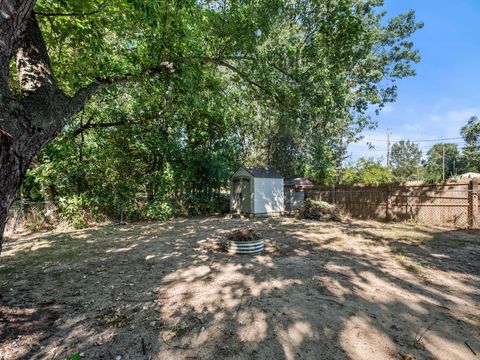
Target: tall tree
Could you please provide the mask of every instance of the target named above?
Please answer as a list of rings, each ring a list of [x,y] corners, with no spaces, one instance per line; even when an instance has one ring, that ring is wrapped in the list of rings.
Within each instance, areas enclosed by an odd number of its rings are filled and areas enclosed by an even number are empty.
[[[400,180],[407,180],[411,176],[416,174],[419,168],[421,162],[422,154],[418,144],[412,142],[408,140],[406,141],[402,140],[394,144],[393,143],[391,154],[391,162],[393,166],[393,174]]]
[[[461,166],[463,172],[480,172],[480,119],[476,116],[471,116],[466,125],[462,127],[460,133],[466,143],[462,153],[461,160]]]
[[[0,3],[0,231],[2,237],[8,210],[33,158],[41,148],[65,129],[74,137],[95,129],[109,133],[113,127],[138,125],[165,120],[180,121],[177,129],[181,135],[175,140],[183,151],[195,150],[202,141],[205,148],[197,153],[200,160],[216,149],[216,140],[206,136],[203,124],[197,124],[194,119],[213,119],[217,109],[225,105],[216,96],[222,93],[244,113],[254,114],[257,109],[265,109],[256,117],[261,123],[268,112],[278,115],[275,126],[265,126],[259,153],[267,153],[267,159],[285,160],[273,154],[283,147],[292,145],[287,159],[314,158],[310,168],[319,167],[317,140],[357,131],[365,124],[363,114],[372,104],[379,107],[395,98],[395,79],[415,75],[411,65],[419,60],[418,53],[408,39],[420,26],[412,11],[385,21],[385,13],[378,11],[383,1],[373,0],[313,0],[248,2],[241,0],[164,2],[132,0],[106,2],[70,0],[59,2],[51,0],[8,0]],[[310,142],[298,141],[302,132],[312,134]],[[287,127],[295,130],[290,133],[279,119],[289,119]],[[133,139],[136,150],[142,148],[136,135]],[[155,161],[162,162],[158,154],[150,154]],[[127,158],[120,168],[129,168]],[[122,157],[128,152],[119,150]]]
[[[394,179],[392,172],[387,168],[382,165],[382,160],[373,158],[360,158],[353,164],[346,169],[344,179],[344,183],[349,184],[362,184],[377,185],[392,182]]]
[[[443,173],[445,170],[445,180],[456,174],[459,166],[459,152],[456,144],[435,144],[427,151],[427,158],[424,164],[424,173],[423,178],[430,181],[441,181],[443,178]]]

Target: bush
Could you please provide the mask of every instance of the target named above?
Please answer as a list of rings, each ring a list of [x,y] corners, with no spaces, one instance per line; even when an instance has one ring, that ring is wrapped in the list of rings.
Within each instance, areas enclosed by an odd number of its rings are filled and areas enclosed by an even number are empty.
[[[193,216],[201,215],[218,214],[223,214],[229,212],[230,200],[229,194],[204,194],[200,193],[200,194],[191,195],[184,200],[184,207],[186,210],[188,215]]]
[[[150,203],[147,207],[145,215],[146,215],[147,219],[152,220],[166,220],[170,219],[175,216],[175,209],[173,205],[172,205],[170,201],[160,200],[155,200],[154,202]]]
[[[93,218],[92,214],[93,212],[90,205],[89,201],[85,195],[76,195],[66,198],[60,198],[59,205],[60,211],[62,215],[69,223],[72,227],[76,229],[80,229],[88,227],[89,223]]]

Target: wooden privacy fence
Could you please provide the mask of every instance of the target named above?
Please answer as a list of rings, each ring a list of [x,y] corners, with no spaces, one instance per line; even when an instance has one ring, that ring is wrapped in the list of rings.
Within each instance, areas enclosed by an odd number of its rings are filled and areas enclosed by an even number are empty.
[[[335,204],[342,210],[351,216],[356,218],[392,221],[411,221],[425,224],[461,228],[474,228],[480,226],[479,187],[477,179],[436,183],[412,182],[398,184],[391,184],[375,186],[346,185],[320,186],[305,190],[305,199],[321,200]]]

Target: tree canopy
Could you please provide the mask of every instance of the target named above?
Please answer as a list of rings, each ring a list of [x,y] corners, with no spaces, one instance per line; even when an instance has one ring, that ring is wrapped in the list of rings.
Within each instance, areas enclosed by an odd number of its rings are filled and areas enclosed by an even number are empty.
[[[397,179],[402,180],[407,180],[411,176],[418,173],[419,168],[421,164],[422,154],[421,150],[417,144],[408,140],[401,140],[393,145],[391,152],[391,162],[393,166],[393,172]]]
[[[424,179],[432,181],[439,181],[450,178],[456,174],[458,169],[461,169],[459,161],[460,153],[456,144],[434,144],[427,152],[427,158],[423,166],[424,168]]]
[[[48,193],[77,204],[87,202],[111,211],[120,203],[129,203],[135,194],[144,193],[152,199],[152,208],[168,213],[173,210],[172,201],[187,206],[204,203],[206,207],[227,183],[228,176],[240,163],[270,166],[288,176],[303,174],[322,182],[334,177],[343,158],[347,144],[358,139],[362,130],[375,125],[367,110],[381,111],[384,105],[395,100],[397,91],[396,80],[415,75],[412,65],[420,59],[409,37],[422,26],[412,11],[388,18],[381,0],[360,0],[154,1],[126,0],[122,1],[32,0],[23,3],[17,1],[2,14],[2,34],[8,34],[8,46],[2,49],[2,103],[1,127],[15,139],[11,144],[3,140],[2,162],[12,164],[0,174],[3,183],[10,179],[0,195],[1,223],[29,166],[24,194],[33,197]],[[26,129],[41,129],[36,137],[28,130],[12,129],[12,123],[25,123]],[[22,116],[5,101],[13,96],[19,101]],[[28,124],[27,118],[35,113],[35,124]],[[17,67],[9,66],[15,54]],[[23,147],[30,141],[32,145],[27,152]],[[17,28],[7,19],[17,19]]]
[[[360,158],[353,164],[346,169],[343,182],[346,184],[358,184],[377,185],[394,182],[394,177],[390,169],[389,169],[381,165],[381,159],[367,158]]]
[[[471,116],[466,125],[462,127],[460,132],[465,142],[465,146],[462,153],[461,160],[461,166],[465,172],[480,172],[480,121],[477,116]]]

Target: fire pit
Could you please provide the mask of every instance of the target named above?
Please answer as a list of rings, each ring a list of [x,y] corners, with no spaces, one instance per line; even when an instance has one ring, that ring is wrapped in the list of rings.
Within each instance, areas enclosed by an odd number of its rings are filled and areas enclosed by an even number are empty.
[[[256,233],[251,229],[240,229],[231,232],[228,236],[226,242],[226,249],[229,254],[241,254],[254,255],[262,253],[264,250],[264,240]]]

